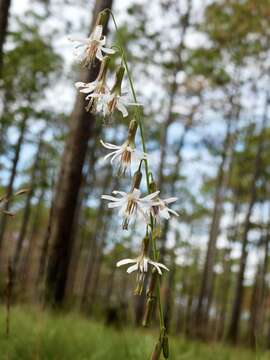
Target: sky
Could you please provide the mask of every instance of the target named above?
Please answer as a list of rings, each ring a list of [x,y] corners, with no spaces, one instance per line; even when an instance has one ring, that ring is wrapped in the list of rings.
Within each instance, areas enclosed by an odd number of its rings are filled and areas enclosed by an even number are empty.
[[[77,79],[71,80],[75,75],[69,70],[74,60],[72,53],[72,44],[68,41],[68,36],[83,36],[87,33],[91,6],[84,4],[93,4],[93,1],[69,1],[69,5],[62,6],[62,1],[52,0],[52,8],[53,18],[43,24],[40,31],[45,34],[50,30],[54,28],[55,34],[53,41],[55,49],[63,56],[65,73],[67,77],[63,76],[45,95],[47,105],[60,111],[71,112],[75,95],[75,88],[73,84]],[[192,185],[196,194],[200,197],[199,190],[203,174],[216,174],[216,164],[206,149],[199,147],[202,136],[222,138],[224,131],[224,124],[220,121],[215,121],[217,114],[210,109],[204,115],[203,123],[188,135],[187,142],[184,152],[185,166],[182,171]],[[141,101],[147,103],[155,98],[157,108],[161,100],[165,97],[164,88],[154,65],[150,71],[153,75],[152,81],[148,81],[142,76],[135,85],[140,88]],[[161,17],[154,2],[151,2],[151,16],[146,27],[149,32],[163,29],[163,37],[168,38],[170,24],[174,19],[174,14],[167,14]],[[21,17],[24,12],[34,8],[42,12],[43,8],[38,1],[22,0],[12,0],[11,15]],[[114,11],[120,24],[126,20],[126,10],[134,1],[128,0],[124,1],[116,0],[114,6]],[[200,34],[194,31],[190,31],[187,36],[186,41],[189,47],[193,48],[205,42],[205,38]],[[194,3],[193,16],[194,21],[200,19],[204,6],[212,1],[196,0]],[[170,128],[169,136],[171,143],[181,135],[181,126],[177,125]],[[24,166],[26,161],[30,161],[32,154],[32,146],[26,146],[19,166]],[[257,259],[257,255],[255,254],[249,257],[249,265],[248,280],[252,277]],[[193,240],[206,247],[208,227],[205,227],[205,231]],[[154,168],[158,166],[159,158],[159,152],[150,155]],[[248,100],[246,104],[247,109],[253,109],[255,100],[247,96]],[[219,239],[219,246],[225,245],[227,241],[224,232]],[[183,238],[188,238],[189,230],[182,226]],[[150,7],[148,0],[139,0],[135,2]],[[233,253],[235,257],[239,255],[239,246],[235,246]],[[223,220],[224,227],[231,215],[229,213]],[[259,117],[263,106],[257,105]],[[16,27],[13,20],[10,25],[12,30]],[[163,121],[164,117],[162,113],[157,121]],[[16,142],[16,134],[11,133],[11,137]],[[183,110],[184,104],[178,104],[178,108]],[[67,31],[66,27],[67,21],[71,24]],[[259,212],[253,216],[262,216]],[[173,32],[169,35],[174,39]],[[155,107],[155,101],[152,105]],[[173,234],[171,242],[173,243]]]

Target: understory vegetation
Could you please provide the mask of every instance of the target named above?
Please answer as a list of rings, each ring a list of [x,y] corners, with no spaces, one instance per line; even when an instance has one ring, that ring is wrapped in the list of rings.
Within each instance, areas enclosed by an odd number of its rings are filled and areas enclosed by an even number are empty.
[[[117,360],[128,359],[133,360],[145,359],[151,350],[155,334],[149,329],[144,330],[128,328],[118,329],[106,327],[101,323],[94,322],[76,313],[68,314],[54,314],[35,308],[14,307],[11,313],[11,325],[9,338],[5,333],[5,311],[1,308],[0,317],[0,359],[12,359],[28,360],[32,359],[53,360],[59,359],[70,360]],[[265,360],[269,359],[270,353],[260,353],[259,349],[255,352],[242,349],[231,348],[213,343],[209,345],[198,342],[187,341],[183,338],[171,336],[171,359],[196,360]]]

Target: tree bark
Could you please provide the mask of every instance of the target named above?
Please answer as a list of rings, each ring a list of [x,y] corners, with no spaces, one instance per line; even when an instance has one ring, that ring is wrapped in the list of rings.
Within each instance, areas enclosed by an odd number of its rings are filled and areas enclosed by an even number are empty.
[[[254,282],[250,314],[249,333],[249,337],[251,346],[256,347],[256,340],[260,334],[264,310],[265,308],[264,304],[266,300],[266,278],[268,267],[269,248],[270,234],[270,222],[268,222],[266,234],[262,234],[262,245],[264,248],[264,256],[263,261],[259,262]]]
[[[168,280],[167,285],[165,290],[164,309],[164,320],[165,326],[168,332],[170,329],[171,321],[173,310],[173,299],[175,283],[176,266],[175,259],[174,248],[172,251],[173,253],[171,257],[171,266],[170,271],[168,275]]]
[[[37,247],[35,244],[35,240],[37,240],[37,233],[39,228],[40,220],[40,215],[42,207],[44,203],[44,200],[46,189],[43,185],[37,200],[36,210],[33,217],[33,222],[31,228],[29,237],[29,241],[23,261],[23,265],[21,273],[22,274],[21,281],[21,292],[26,293],[29,283],[30,274],[33,275],[33,265],[34,255],[36,251]],[[32,285],[33,283],[31,281],[31,292],[36,288]],[[36,280],[36,275],[35,278]]]
[[[96,259],[99,250],[102,251],[101,249],[98,249],[100,237],[100,232],[103,226],[106,233],[106,225],[104,224],[105,206],[105,202],[101,200],[100,201],[99,207],[97,212],[95,229],[93,235],[90,240],[90,247],[87,260],[85,278],[83,286],[83,291],[82,295],[81,304],[83,310],[88,303],[88,297],[90,284],[93,278],[94,269],[97,259]],[[106,193],[106,189],[107,189],[111,181],[110,172],[105,175],[102,188],[102,194]],[[102,243],[106,240],[102,237],[101,241]]]
[[[51,242],[52,246],[49,259],[46,280],[46,300],[47,304],[52,304],[60,307],[63,303],[67,281],[68,269],[71,257],[72,241],[72,234],[71,234],[79,192],[83,176],[82,171],[87,150],[88,141],[91,136],[95,119],[94,115],[85,111],[85,102],[83,94],[78,93],[75,104],[70,123],[70,130],[62,159],[61,168],[56,189],[56,194],[54,202],[54,213],[51,226]],[[88,70],[85,69],[81,71],[81,81],[88,83],[96,79],[100,67],[97,63]],[[93,29],[98,13],[106,8],[111,8],[112,4],[112,0],[96,0],[93,19],[91,29]],[[104,33],[107,34],[107,26],[104,26]]]
[[[7,188],[5,194],[7,198],[7,200],[4,207],[3,208],[4,211],[8,211],[10,206],[10,199],[13,193],[13,188],[14,182],[17,172],[17,167],[19,160],[21,149],[24,140],[25,130],[26,132],[27,118],[27,114],[25,114],[20,125],[20,132],[18,140],[16,145],[14,149],[14,156],[11,170]],[[5,233],[7,222],[7,215],[3,213],[1,217],[0,224],[0,252],[1,254],[1,249]]]
[[[248,254],[247,249],[248,239],[248,235],[250,228],[250,220],[252,213],[253,208],[257,198],[257,189],[256,184],[261,171],[261,159],[263,150],[265,135],[265,129],[268,115],[269,97],[267,98],[264,117],[258,141],[258,145],[254,165],[253,175],[250,186],[250,198],[244,224],[242,239],[241,255],[240,260],[240,266],[236,282],[235,297],[233,303],[230,323],[227,336],[229,341],[236,343],[238,338],[239,326],[241,311],[243,295],[243,284],[247,258]]]
[[[228,181],[228,167],[232,156],[235,139],[235,137],[232,132],[232,117],[228,118],[226,134],[223,147],[222,158],[219,167],[216,185],[213,214],[209,235],[207,250],[200,290],[197,309],[196,312],[196,319],[198,334],[200,331],[200,325],[202,325],[202,329],[204,333],[205,320],[207,321],[210,304],[213,289],[213,272],[216,250],[216,245],[220,227],[220,222],[223,210],[223,201],[225,193],[225,189]],[[238,112],[237,117],[240,116]]]
[[[20,258],[21,252],[27,229],[30,217],[31,211],[31,202],[34,195],[35,188],[36,184],[36,177],[38,169],[41,151],[42,149],[42,134],[40,138],[32,170],[30,178],[30,186],[29,190],[27,194],[23,217],[20,231],[17,239],[15,251],[13,259],[13,283],[16,280],[17,270]]]
[[[0,79],[2,75],[3,61],[3,47],[5,42],[8,26],[9,11],[11,3],[11,0],[0,0]]]

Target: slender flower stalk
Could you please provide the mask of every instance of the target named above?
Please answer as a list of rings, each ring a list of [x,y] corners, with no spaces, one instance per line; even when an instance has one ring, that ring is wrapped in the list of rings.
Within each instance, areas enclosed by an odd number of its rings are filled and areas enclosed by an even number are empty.
[[[152,359],[159,359],[162,350],[165,358],[168,358],[168,339],[165,327],[160,292],[160,276],[163,270],[169,270],[165,265],[159,262],[159,253],[157,247],[155,225],[161,222],[162,218],[169,219],[171,215],[179,216],[174,210],[170,209],[168,205],[176,201],[176,198],[159,199],[159,191],[155,188],[152,174],[149,169],[144,133],[140,110],[125,53],[121,45],[112,46],[117,49],[121,56],[121,64],[117,70],[113,87],[109,90],[106,84],[106,75],[108,66],[109,56],[103,56],[103,53],[111,54],[115,52],[113,49],[105,47],[106,38],[102,35],[102,19],[110,14],[112,18],[117,32],[118,28],[114,16],[110,9],[105,9],[99,15],[95,29],[87,41],[80,44],[84,47],[84,55],[83,62],[87,65],[91,64],[96,57],[101,61],[101,68],[97,79],[91,83],[75,83],[79,91],[85,94],[88,101],[87,111],[99,111],[105,116],[111,115],[116,110],[120,111],[125,119],[128,115],[127,105],[135,105],[135,119],[130,122],[127,140],[119,146],[105,142],[101,140],[101,144],[106,148],[113,151],[106,155],[105,159],[111,158],[111,163],[116,162],[121,176],[130,170],[132,164],[136,164],[139,168],[133,175],[131,188],[129,192],[114,190],[113,195],[102,195],[102,199],[109,200],[108,208],[119,208],[119,215],[123,217],[122,228],[127,230],[131,221],[135,220],[140,217],[145,221],[146,235],[142,242],[142,249],[139,256],[133,259],[124,259],[117,262],[117,267],[129,264],[128,273],[137,271],[137,286],[134,293],[141,295],[146,274],[151,266],[154,270],[150,284],[147,302],[148,310],[144,322],[149,323],[153,301],[157,298],[158,305],[160,328],[160,336],[152,355]],[[127,75],[134,102],[130,103],[125,100],[122,93],[122,83],[125,72]],[[142,197],[140,187],[142,178],[141,167],[144,164],[148,195]],[[143,151],[139,152],[135,146],[135,137],[138,127]],[[148,255],[150,242],[152,247],[152,256]]]
[[[158,310],[159,314],[160,330],[160,339],[157,351],[156,353],[155,349],[153,354],[152,359],[159,359],[163,345],[163,341],[161,339],[165,330],[165,326],[160,291],[160,279],[158,279],[156,288],[157,292]],[[123,62],[125,66],[127,74],[133,97],[135,103],[138,103],[134,87],[133,82],[126,58],[125,53],[121,45],[118,46],[121,51],[122,57]],[[156,233],[154,230],[154,219],[151,213],[150,215],[151,240],[152,245],[152,249],[154,261],[158,261],[158,253],[156,241]],[[146,148],[144,134],[144,130],[143,125],[141,120],[141,116],[138,108],[135,108],[136,119],[139,125],[141,140],[144,153],[147,153]],[[146,181],[149,194],[151,193],[151,189],[150,185],[151,179],[151,174],[149,170],[148,159],[144,159]],[[118,27],[114,15],[110,9],[107,9],[111,16],[113,20],[115,27],[116,31],[118,31]],[[164,355],[168,358],[168,351],[163,351]],[[168,336],[166,339],[167,349],[168,347]]]

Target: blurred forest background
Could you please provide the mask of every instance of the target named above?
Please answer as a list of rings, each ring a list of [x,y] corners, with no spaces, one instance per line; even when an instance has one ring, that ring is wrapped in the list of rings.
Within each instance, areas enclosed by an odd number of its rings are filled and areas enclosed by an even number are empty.
[[[112,167],[101,160],[105,153],[100,144],[100,138],[119,145],[125,140],[127,123],[116,116],[105,125],[103,119],[85,112],[83,94],[76,94],[74,82],[94,76],[74,62],[69,36],[85,38],[98,11],[108,7],[113,9],[119,24],[119,33],[115,32],[111,20],[107,30],[110,43],[119,38],[125,46],[140,103],[144,104],[144,120],[150,159],[163,196],[177,196],[179,200],[174,207],[180,217],[164,223],[160,240],[161,258],[171,271],[162,278],[162,294],[166,323],[170,333],[191,339],[209,340],[270,348],[270,268],[269,264],[270,238],[270,121],[270,0],[264,0],[155,0],[94,0],[0,0],[0,177],[1,197],[0,230],[0,296],[3,304],[8,291],[12,304],[40,304],[79,311],[94,321],[105,321],[120,327],[141,325],[146,295],[133,297],[134,278],[115,267],[117,260],[135,255],[141,236],[140,228],[134,228],[123,234],[118,216],[107,209],[105,202],[100,200],[101,194],[109,194],[112,189],[125,188],[130,180],[116,177]],[[26,193],[15,196],[16,191],[28,188]]]

